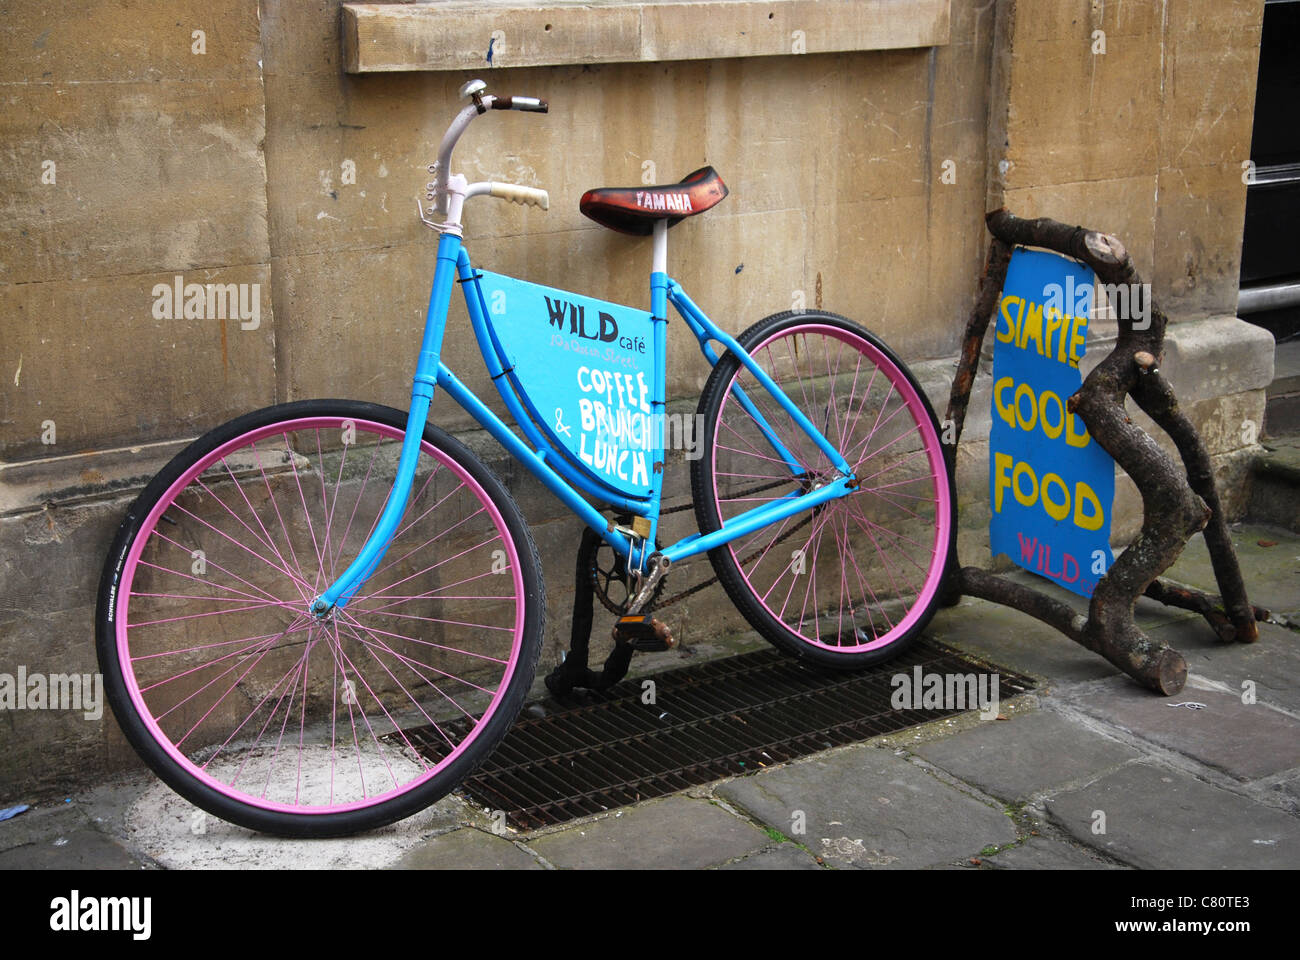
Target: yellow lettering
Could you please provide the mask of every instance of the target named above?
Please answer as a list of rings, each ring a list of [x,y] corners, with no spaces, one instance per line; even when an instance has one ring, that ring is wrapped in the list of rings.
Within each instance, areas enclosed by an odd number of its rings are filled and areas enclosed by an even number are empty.
[[[1087,317],[1076,317],[1072,326],[1070,338],[1070,358],[1069,365],[1076,368],[1083,355],[1083,348],[1086,340],[1087,326]]]
[[[1031,467],[1026,462],[1018,462],[1012,473],[1012,490],[1017,502],[1026,507],[1032,506],[1038,496],[1038,481]],[[1020,487],[1020,479],[1022,475],[1027,475],[1032,483],[1031,492],[1027,495],[1022,493]]]
[[[1090,436],[1085,425],[1080,433],[1075,433],[1075,426],[1076,422],[1081,422],[1081,418],[1071,412],[1067,412],[1066,416],[1067,434],[1067,443],[1071,446],[1079,448],[1085,448],[1090,441]]]
[[[1053,473],[1049,473],[1043,477],[1041,485],[1041,493],[1044,509],[1054,520],[1061,521],[1069,514],[1070,504],[1070,498],[1069,491],[1064,482],[1059,476]],[[1049,486],[1054,483],[1059,486],[1063,499],[1058,503],[1053,501],[1049,495]]]
[[[1027,384],[1020,384],[1015,393],[1014,400],[1015,412],[1020,428],[1031,432],[1037,421],[1037,408],[1032,388]],[[1031,414],[1027,421],[1021,412],[1021,399],[1025,396],[1029,397]]]
[[[1059,311],[1051,310],[1045,316],[1045,356],[1050,358],[1053,352],[1052,347],[1054,335],[1059,348],[1063,350],[1064,333],[1063,329],[1066,325],[1066,319]]]
[[[995,499],[994,507],[996,512],[1001,512],[1003,497],[1006,488],[1010,486],[1010,480],[1007,474],[1013,461],[1010,455],[1002,453],[994,453],[995,473]]]
[[[1010,376],[1005,376],[996,382],[994,388],[994,398],[995,406],[1000,417],[1010,428],[1015,429],[1015,421],[1013,413],[1010,407],[1006,405],[1002,395],[1004,390],[1014,382]]]
[[[1075,525],[1085,530],[1094,531],[1101,528],[1104,517],[1098,498],[1087,484],[1081,481],[1076,484],[1074,521]],[[1090,516],[1085,516],[1082,510],[1085,499],[1089,502],[1092,511]]]
[[[1001,304],[1001,314],[1007,323],[1005,334],[1001,328],[996,333],[997,340],[1004,343],[1014,341],[1017,322],[1012,320],[1007,308],[1014,302],[1020,303],[1023,311],[1023,299],[1013,296],[1005,296]]]
[[[1019,345],[1023,350],[1031,340],[1035,343],[1038,352],[1040,356],[1044,355],[1043,336],[1043,310],[1041,305],[1032,302],[1027,309],[1027,314],[1024,318],[1020,331],[1020,341]]]
[[[1058,395],[1051,391],[1044,391],[1039,398],[1039,418],[1044,433],[1050,440],[1059,438],[1064,428],[1065,420],[1065,411],[1061,400]],[[1049,424],[1047,411],[1050,403],[1054,403],[1059,417],[1054,427]]]

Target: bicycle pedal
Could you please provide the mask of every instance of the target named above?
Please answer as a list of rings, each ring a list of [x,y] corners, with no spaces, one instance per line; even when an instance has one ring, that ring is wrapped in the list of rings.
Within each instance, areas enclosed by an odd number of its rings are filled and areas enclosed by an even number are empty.
[[[613,629],[612,635],[615,642],[629,644],[634,650],[644,652],[661,652],[671,649],[677,644],[667,625],[660,621],[651,617],[642,615],[620,617]]]

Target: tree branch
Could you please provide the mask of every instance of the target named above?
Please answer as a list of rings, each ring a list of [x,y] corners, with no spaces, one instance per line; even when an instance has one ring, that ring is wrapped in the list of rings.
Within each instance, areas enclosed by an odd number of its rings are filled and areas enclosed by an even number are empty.
[[[977,298],[968,322],[946,414],[955,431],[945,454],[952,470],[984,338],[1004,282],[1011,251],[1017,245],[1041,247],[1078,259],[1091,267],[1100,283],[1128,288],[1127,316],[1120,316],[1118,342],[1069,399],[1067,408],[1079,414],[1092,437],[1134,481],[1143,499],[1143,527],[1132,543],[1122,552],[1093,590],[1087,617],[1040,592],[975,568],[960,566],[954,537],[946,601],[965,593],[1023,611],[1101,655],[1143,685],[1167,695],[1180,691],[1186,680],[1186,662],[1179,652],[1139,630],[1133,618],[1137,598],[1142,595],[1200,612],[1222,638],[1252,642],[1258,635],[1255,621],[1268,615],[1249,603],[1217,493],[1208,453],[1190,421],[1180,412],[1173,391],[1159,373],[1167,317],[1157,307],[1125,247],[1117,238],[1045,218],[1024,220],[1002,209],[985,216],[993,238]],[[1156,579],[1177,559],[1192,534],[1203,529],[1223,599],[1217,607],[1209,596]],[[1126,413],[1125,400],[1128,395],[1172,438],[1182,460],[1183,470]]]

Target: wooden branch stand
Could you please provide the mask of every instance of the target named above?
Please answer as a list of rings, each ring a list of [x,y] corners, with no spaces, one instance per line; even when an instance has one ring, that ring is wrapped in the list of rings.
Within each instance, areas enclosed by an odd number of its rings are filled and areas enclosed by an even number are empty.
[[[955,535],[945,599],[950,605],[966,594],[1014,608],[1044,622],[1103,657],[1143,685],[1166,696],[1180,691],[1186,682],[1187,665],[1180,652],[1141,631],[1134,622],[1134,606],[1141,595],[1201,614],[1224,642],[1255,642],[1258,638],[1257,622],[1269,614],[1249,603],[1216,488],[1209,455],[1193,425],[1180,410],[1172,389],[1159,370],[1168,320],[1153,301],[1148,305],[1131,298],[1113,350],[1086,378],[1066,406],[1081,417],[1091,435],[1133,479],[1142,496],[1144,521],[1140,533],[1096,584],[1086,618],[1065,602],[976,567],[959,566]],[[986,331],[999,301],[1013,247],[1020,245],[1044,248],[1087,263],[1101,284],[1124,284],[1140,299],[1149,295],[1129,255],[1118,238],[1047,219],[1023,220],[1002,209],[988,214],[985,219],[993,237],[975,305],[970,316],[947,411],[954,433],[946,448],[949,470],[955,470],[957,449]],[[1203,529],[1221,596],[1217,597],[1157,579],[1180,555],[1190,536]],[[1182,461],[1182,470],[1125,412],[1125,397],[1130,396],[1174,442]],[[1132,323],[1133,316],[1144,317],[1141,330]]]

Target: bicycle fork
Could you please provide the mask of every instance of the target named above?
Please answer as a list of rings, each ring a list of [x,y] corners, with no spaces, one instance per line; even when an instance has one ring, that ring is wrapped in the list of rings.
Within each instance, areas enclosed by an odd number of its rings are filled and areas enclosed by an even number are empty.
[[[421,348],[414,377],[410,407],[394,484],[379,520],[357,556],[343,574],[310,604],[310,614],[318,619],[327,619],[337,609],[342,609],[363,585],[382,560],[403,517],[412,487],[429,410],[434,393],[457,259],[462,240],[456,233],[450,231],[440,234],[434,281],[430,296]]]

